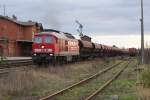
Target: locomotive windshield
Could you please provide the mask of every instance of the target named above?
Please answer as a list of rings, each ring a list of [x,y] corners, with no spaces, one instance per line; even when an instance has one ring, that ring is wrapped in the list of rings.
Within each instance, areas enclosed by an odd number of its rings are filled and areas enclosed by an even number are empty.
[[[52,44],[54,40],[53,41],[53,37],[49,36],[37,36],[34,38],[34,42],[38,44],[42,43],[51,44]]]
[[[42,38],[40,37],[35,37],[34,42],[40,44],[38,43],[42,43]]]
[[[45,36],[45,41],[44,42],[49,44],[53,43],[53,41],[52,37],[48,36],[46,38]]]

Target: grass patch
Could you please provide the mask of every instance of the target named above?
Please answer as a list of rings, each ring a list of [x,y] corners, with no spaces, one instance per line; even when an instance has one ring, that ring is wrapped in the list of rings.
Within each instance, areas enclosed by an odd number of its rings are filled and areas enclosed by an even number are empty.
[[[62,67],[57,66],[59,67],[40,68],[32,69],[21,71],[16,71],[9,73],[6,77],[2,77],[0,80],[0,91],[4,91],[2,92],[0,92],[0,100],[29,100],[29,99],[25,97],[31,97],[36,98],[40,96],[42,96],[48,93],[49,94],[61,89],[86,77],[100,70],[100,69],[105,67],[104,64],[108,64],[107,65],[109,64],[99,59],[98,60],[88,61],[83,62],[74,64],[66,65]]]
[[[135,95],[136,96],[130,95],[124,95],[120,97],[119,100],[138,100],[137,96]]]
[[[0,100],[31,100],[30,97],[33,99],[37,100],[37,97],[44,96],[42,95],[50,94],[57,91],[78,81],[85,78],[102,69],[106,68],[107,67],[102,65],[112,65],[115,63],[119,62],[121,60],[111,60],[108,62],[106,62],[100,59],[94,59],[93,61],[89,61],[81,62],[75,64],[65,65],[62,67],[59,66],[55,67],[43,68],[39,68],[22,71],[17,71],[10,73],[9,74],[9,75],[0,79]],[[83,91],[84,93],[84,90],[80,90]],[[89,87],[88,87],[89,89],[91,88]],[[69,99],[72,100],[72,99],[73,98]]]
[[[136,80],[129,80],[125,79],[123,80],[118,80],[114,81],[113,85],[114,83],[114,87],[115,85],[117,88],[124,89],[131,89],[134,85],[135,87],[135,84]]]
[[[139,96],[140,99],[143,100],[149,100],[150,96],[150,89],[146,88],[143,88],[143,86],[137,86],[137,92]]]
[[[145,70],[141,72],[140,76],[140,80],[143,84],[144,87],[150,88],[150,68],[145,68],[147,69],[143,69]]]
[[[142,100],[150,100],[150,67],[149,69],[150,65],[143,65],[139,67],[144,68],[144,70],[140,73],[139,77],[140,81],[142,84],[139,84],[137,87],[137,93],[139,94],[139,98]]]
[[[0,99],[3,100],[11,100],[11,97],[14,97],[24,95],[29,93],[26,91],[31,91],[33,87],[34,88],[36,88],[37,87],[39,83],[38,80],[37,81],[31,71],[26,71],[28,72],[22,71],[17,71],[9,73],[10,74],[9,77],[7,77],[1,78],[0,83],[0,97],[1,97]],[[5,98],[6,99],[1,99],[1,98]]]
[[[111,83],[109,87],[105,90],[104,90],[102,94],[100,94],[98,98],[95,100],[113,100],[113,96],[114,98],[115,96],[119,98],[119,100],[138,100],[138,96],[137,96],[135,88],[136,80],[136,73],[134,69],[136,68],[137,61],[136,59],[132,61],[127,68],[128,69],[125,69],[117,79]]]

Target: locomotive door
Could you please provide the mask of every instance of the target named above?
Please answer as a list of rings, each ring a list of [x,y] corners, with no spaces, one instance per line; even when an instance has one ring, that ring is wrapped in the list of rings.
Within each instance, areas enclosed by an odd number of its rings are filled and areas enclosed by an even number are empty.
[[[68,42],[69,41],[65,40],[65,51],[68,51]]]
[[[60,38],[58,42],[59,52],[64,52],[65,50],[65,40],[61,39]]]

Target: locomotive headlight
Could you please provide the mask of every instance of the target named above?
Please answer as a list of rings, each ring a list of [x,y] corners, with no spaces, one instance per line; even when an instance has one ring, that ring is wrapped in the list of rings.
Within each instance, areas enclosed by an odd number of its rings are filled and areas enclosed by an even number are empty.
[[[53,56],[53,54],[50,54],[50,56]]]
[[[42,49],[44,49],[44,46],[41,46]]]
[[[36,54],[35,52],[34,56],[38,55]]]

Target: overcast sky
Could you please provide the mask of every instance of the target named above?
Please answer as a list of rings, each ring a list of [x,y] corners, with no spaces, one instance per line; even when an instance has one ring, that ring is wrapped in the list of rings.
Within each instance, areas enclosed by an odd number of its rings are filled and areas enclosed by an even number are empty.
[[[0,14],[4,14],[3,13],[2,5],[6,4],[6,13],[9,17],[13,14],[15,14],[18,18],[20,20],[25,20],[23,21],[31,20],[35,21],[40,22],[43,24],[44,28],[52,28],[60,30],[67,32],[69,32],[75,35],[78,35],[76,31],[76,30],[78,26],[75,22],[75,20],[79,20],[83,25],[84,27],[83,29],[84,33],[94,38],[93,40],[98,41],[100,42],[98,37],[101,36],[108,36],[108,37],[116,35],[123,39],[124,35],[136,35],[136,36],[140,34],[140,0],[0,0]],[[150,0],[144,0],[144,12],[145,21],[145,34],[150,34],[150,22],[149,17],[150,19],[150,11],[149,13],[150,5]],[[103,43],[107,43],[102,41],[101,41]],[[111,38],[109,41],[111,42]],[[107,39],[107,37],[104,38]],[[135,40],[138,41],[140,40]],[[124,45],[119,45],[122,46]]]

